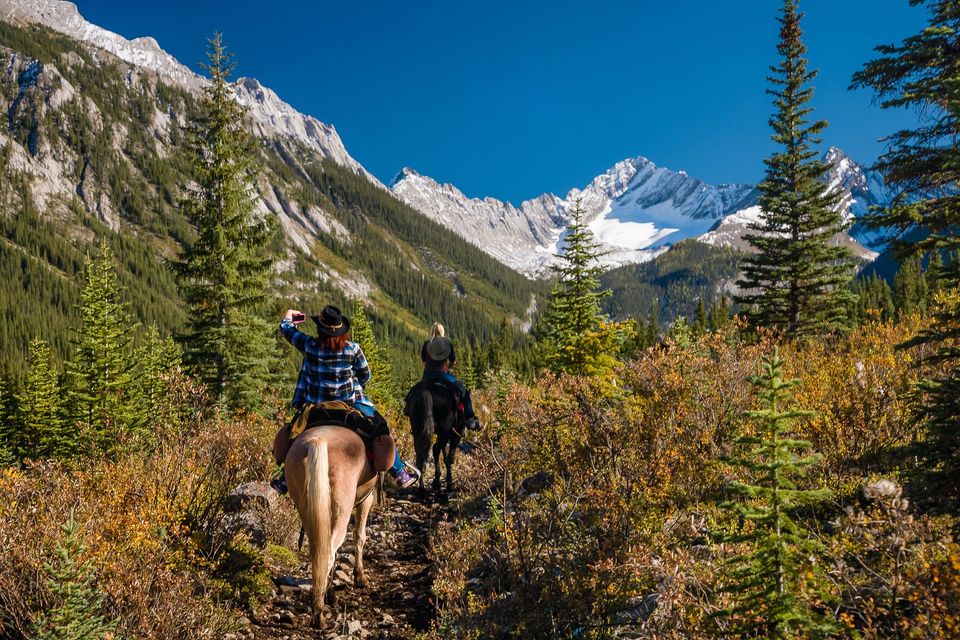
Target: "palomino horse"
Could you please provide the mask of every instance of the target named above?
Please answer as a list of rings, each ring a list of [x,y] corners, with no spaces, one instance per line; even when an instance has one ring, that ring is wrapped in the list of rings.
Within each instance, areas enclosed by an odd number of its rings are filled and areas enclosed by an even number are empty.
[[[297,508],[304,530],[309,541],[312,571],[312,623],[316,626],[323,626],[323,604],[327,598],[335,611],[335,595],[328,587],[337,552],[345,540],[351,512],[355,515],[354,538],[355,551],[354,574],[354,586],[363,587],[366,583],[363,567],[363,550],[366,539],[366,521],[376,499],[378,475],[367,459],[362,439],[352,430],[337,426],[324,426],[307,429],[293,443],[285,459],[286,476],[289,492]]]
[[[452,468],[455,456],[462,434],[456,430],[458,412],[453,394],[440,383],[420,383],[412,389],[407,398],[407,413],[409,417],[416,451],[416,467],[424,471],[428,452],[435,433],[436,437],[432,450],[435,467],[435,476],[432,483],[432,489],[436,492],[440,490],[440,456],[442,452],[446,470],[446,491],[453,491]],[[419,483],[421,493],[425,493],[423,474]]]

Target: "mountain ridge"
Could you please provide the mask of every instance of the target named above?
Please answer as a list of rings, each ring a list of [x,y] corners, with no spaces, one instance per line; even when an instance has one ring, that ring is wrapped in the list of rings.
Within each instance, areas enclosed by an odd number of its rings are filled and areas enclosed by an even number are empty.
[[[731,183],[711,185],[684,172],[660,167],[643,155],[619,161],[582,188],[571,188],[564,197],[549,192],[516,205],[490,197],[468,198],[453,184],[442,184],[405,166],[389,185],[393,192],[415,209],[450,228],[491,255],[531,277],[542,276],[555,261],[555,254],[574,203],[579,199],[584,209],[584,218],[607,253],[602,260],[606,267],[642,263],[657,257],[668,246],[687,239],[699,239],[711,245],[745,249],[746,224],[756,218],[758,193],[754,185]],[[826,182],[845,192],[840,207],[850,222],[855,222],[870,206],[884,203],[888,197],[878,177],[835,147],[830,147],[822,158],[832,166]],[[836,240],[848,244],[857,256],[872,260],[883,241],[857,224],[853,235]]]

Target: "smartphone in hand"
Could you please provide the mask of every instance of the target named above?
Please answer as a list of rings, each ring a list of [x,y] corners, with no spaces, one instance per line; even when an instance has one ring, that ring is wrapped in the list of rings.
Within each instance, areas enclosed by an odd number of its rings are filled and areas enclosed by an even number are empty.
[[[304,322],[306,318],[305,314],[301,313],[296,313],[292,315],[291,322],[294,324],[299,324]]]

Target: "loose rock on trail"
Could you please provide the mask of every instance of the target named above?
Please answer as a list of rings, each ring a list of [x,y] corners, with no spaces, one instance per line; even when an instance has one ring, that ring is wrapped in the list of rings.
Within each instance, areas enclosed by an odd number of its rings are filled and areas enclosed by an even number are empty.
[[[389,498],[372,512],[368,521],[368,539],[365,546],[364,563],[368,586],[362,589],[353,586],[352,564],[353,560],[352,525],[346,541],[339,551],[333,573],[333,587],[337,596],[337,609],[328,627],[322,630],[310,627],[310,570],[305,553],[309,543],[305,541],[299,570],[295,574],[274,576],[273,596],[248,622],[246,633],[236,636],[259,640],[354,639],[408,640],[418,632],[429,629],[436,613],[436,602],[432,591],[434,572],[431,537],[436,523],[449,515],[446,506],[404,496]]]

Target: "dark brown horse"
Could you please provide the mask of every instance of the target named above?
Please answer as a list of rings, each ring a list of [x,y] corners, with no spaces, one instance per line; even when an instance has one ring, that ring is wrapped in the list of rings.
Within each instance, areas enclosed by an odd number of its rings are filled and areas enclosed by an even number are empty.
[[[432,444],[432,452],[435,468],[435,476],[432,483],[433,490],[438,492],[441,486],[440,475],[440,458],[442,454],[446,469],[446,491],[453,491],[452,468],[455,456],[462,434],[462,426],[458,425],[459,420],[458,407],[459,401],[449,389],[442,384],[420,382],[407,395],[407,414],[410,420],[415,447],[417,468],[425,472],[428,453]],[[420,493],[425,493],[423,475],[420,479]]]

